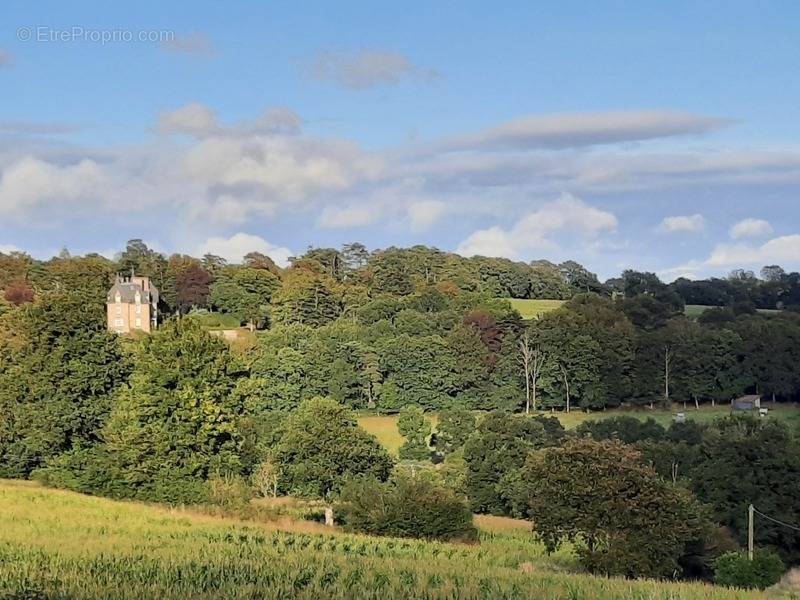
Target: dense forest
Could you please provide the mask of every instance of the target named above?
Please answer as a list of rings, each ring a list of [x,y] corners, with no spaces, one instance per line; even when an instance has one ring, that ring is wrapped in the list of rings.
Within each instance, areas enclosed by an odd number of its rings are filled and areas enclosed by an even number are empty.
[[[610,525],[596,522],[565,531],[564,519],[578,524],[579,506],[552,508],[568,479],[548,487],[547,473],[562,468],[579,482],[602,473],[609,486],[582,500],[601,514],[610,511],[621,491],[609,483],[616,480],[652,495],[631,499],[630,506],[672,506],[658,518],[632,510],[618,532],[626,551],[643,553],[628,571],[615,544],[591,546],[582,557],[589,570],[630,575],[707,575],[707,557],[743,540],[748,501],[789,522],[799,522],[800,444],[797,433],[781,422],[731,418],[706,426],[676,423],[670,429],[622,416],[568,432],[547,412],[722,403],[748,392],[782,403],[800,397],[800,276],[770,265],[756,276],[739,270],[726,279],[663,283],[654,274],[630,271],[604,283],[580,264],[464,257],[424,247],[370,251],[354,243],[337,250],[313,248],[281,269],[267,256],[251,252],[237,265],[216,256],[161,255],[134,239],[113,261],[96,254],[39,261],[21,252],[0,256],[0,477],[34,477],[53,485],[96,494],[176,503],[206,501],[220,485],[208,486],[215,477],[257,479],[274,492],[305,497],[360,497],[392,491],[347,487],[354,474],[386,482],[395,462],[375,439],[356,425],[354,410],[401,414],[402,459],[439,462],[442,482],[474,511],[534,518],[550,546]],[[148,275],[161,292],[161,327],[152,335],[118,336],[107,331],[105,297],[117,273]],[[775,527],[760,528],[758,542],[778,549],[786,561],[800,560],[800,535]],[[509,298],[564,299],[564,306],[531,320],[522,320]],[[252,330],[231,344],[207,333],[224,322]],[[646,549],[667,539],[664,530],[674,535],[662,560]],[[695,319],[684,315],[685,304],[714,305]],[[434,437],[423,411],[436,411],[440,420]],[[646,540],[635,538],[642,527],[663,527]]]

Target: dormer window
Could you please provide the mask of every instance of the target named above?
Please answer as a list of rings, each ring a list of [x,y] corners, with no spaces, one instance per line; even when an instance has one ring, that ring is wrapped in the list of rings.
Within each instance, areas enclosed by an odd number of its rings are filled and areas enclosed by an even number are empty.
[[[115,301],[116,303],[120,303],[121,301],[121,295],[118,291],[115,296]]]
[[[137,291],[135,295],[135,300],[136,304],[140,304],[141,302],[141,296],[140,292]]]

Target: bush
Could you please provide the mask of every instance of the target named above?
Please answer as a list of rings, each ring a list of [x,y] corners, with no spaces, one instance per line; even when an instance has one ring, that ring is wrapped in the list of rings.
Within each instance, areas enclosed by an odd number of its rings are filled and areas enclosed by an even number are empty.
[[[217,476],[209,480],[210,490],[210,499],[212,503],[221,507],[231,510],[242,510],[248,506],[252,497],[251,490],[246,481],[239,477],[229,476]]]
[[[715,574],[714,579],[716,584],[732,587],[755,588],[764,589],[777,583],[781,578],[785,570],[785,566],[778,554],[772,550],[761,549],[754,551],[753,561],[748,560],[747,554],[740,552],[727,552],[715,560],[714,565]]]
[[[339,517],[347,530],[375,535],[443,540],[472,541],[477,540],[477,531],[472,522],[472,515],[465,501],[443,486],[423,477],[399,476],[385,484],[374,479],[362,478],[351,480],[342,489],[338,506]]]

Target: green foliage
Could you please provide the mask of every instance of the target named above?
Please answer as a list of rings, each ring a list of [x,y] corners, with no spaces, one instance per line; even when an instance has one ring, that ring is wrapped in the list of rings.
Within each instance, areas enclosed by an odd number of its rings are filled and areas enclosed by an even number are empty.
[[[714,581],[719,585],[731,587],[764,589],[779,582],[785,570],[785,566],[779,555],[774,551],[766,549],[756,549],[753,554],[753,561],[749,560],[747,554],[742,552],[729,552],[717,558],[714,563]]]
[[[407,439],[399,450],[399,455],[401,459],[420,460],[429,459],[430,451],[428,444],[428,440],[431,434],[431,425],[420,408],[415,406],[406,406],[400,412],[398,426],[399,433]]]
[[[128,376],[131,367],[118,337],[106,331],[105,312],[100,305],[88,303],[82,292],[54,292],[43,294],[35,304],[25,306],[5,316],[0,326],[0,476],[23,477],[59,454],[75,447],[96,444],[99,438],[98,432],[107,418],[111,405],[111,397]]]
[[[556,419],[520,417],[498,412],[488,413],[479,424],[477,430],[469,438],[464,447],[464,458],[466,465],[465,487],[473,511],[481,513],[502,514],[510,514],[512,510],[512,499],[508,497],[503,481],[523,466],[529,451],[559,443],[563,435],[563,429]]]
[[[210,288],[208,299],[210,304],[225,313],[236,314],[243,320],[257,326],[263,325],[267,315],[267,309],[273,295],[280,284],[279,278],[268,270],[257,268],[237,266],[227,266],[220,270]]]
[[[373,476],[382,481],[387,479],[393,466],[392,459],[375,438],[358,427],[354,414],[350,410],[330,399],[316,398],[304,402],[288,418],[279,440],[271,452],[271,461],[280,472],[279,489],[286,494],[307,497],[324,497],[339,490],[346,476],[365,475]]]
[[[335,283],[330,276],[318,272],[306,265],[293,267],[284,273],[282,285],[275,293],[272,298],[272,316],[276,323],[283,324],[298,323],[313,326],[321,326],[334,320],[341,312],[341,303],[335,288]]]
[[[581,436],[588,436],[596,440],[606,440],[617,439],[625,443],[633,443],[646,440],[662,440],[666,434],[665,429],[652,418],[643,420],[627,416],[620,416],[598,420],[586,421],[577,427],[576,433]]]
[[[463,447],[469,437],[475,429],[476,423],[476,416],[464,406],[452,403],[439,413],[436,430],[436,449],[444,455],[449,455]]]
[[[644,464],[636,450],[617,441],[598,442],[586,439],[570,440],[563,447],[540,450],[530,457],[522,473],[523,484],[516,492],[524,494],[527,513],[548,548],[552,550],[565,540],[580,541],[578,555],[583,565],[591,572],[632,577],[670,577],[679,569],[678,560],[686,552],[687,544],[703,537],[707,531],[706,516],[698,503],[686,490],[665,483],[651,467]]]
[[[89,455],[74,455],[67,461],[55,461],[51,481],[69,481],[63,473],[71,471],[78,490],[171,503],[187,503],[205,501],[210,493],[206,481],[213,475],[227,476],[239,473],[242,469],[239,453],[242,437],[238,427],[245,407],[241,396],[233,393],[236,380],[245,373],[222,341],[207,334],[191,319],[165,325],[159,332],[140,339],[133,355],[134,368],[129,383],[118,392],[113,408],[101,434],[104,443]],[[88,462],[93,479],[83,472]]]
[[[749,417],[733,416],[715,421],[707,430],[699,447],[700,460],[693,464],[690,473],[692,488],[700,500],[714,507],[715,515],[719,522],[730,527],[739,541],[744,544],[747,534],[747,507],[751,503],[761,512],[787,523],[800,523],[800,506],[796,500],[800,495],[800,443],[795,433],[783,422],[772,420],[762,420]],[[800,533],[758,517],[755,533],[756,545],[776,547],[787,562],[796,562],[800,556]]]
[[[450,541],[474,541],[477,537],[477,532],[472,522],[472,514],[464,500],[458,497],[450,490],[425,477],[398,476],[384,483],[373,479],[359,478],[349,481],[342,489],[337,508],[347,530],[375,535]]]

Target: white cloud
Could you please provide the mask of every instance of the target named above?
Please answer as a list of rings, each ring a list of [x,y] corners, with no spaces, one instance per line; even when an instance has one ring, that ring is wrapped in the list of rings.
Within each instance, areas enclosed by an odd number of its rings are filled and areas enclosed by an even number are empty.
[[[19,252],[22,250],[16,246],[8,244],[0,244],[0,253],[5,254],[9,254],[15,252]]]
[[[730,230],[730,236],[732,239],[755,238],[770,235],[773,231],[772,227],[768,221],[760,219],[749,218],[741,221],[732,226]]]
[[[761,245],[737,244],[718,244],[712,251],[708,258],[704,260],[695,260],[673,268],[667,269],[662,272],[665,276],[677,277],[682,276],[690,278],[701,276],[724,269],[764,266],[770,264],[781,264],[788,267],[800,266],[800,233],[774,238]]]
[[[259,252],[268,256],[277,264],[282,267],[289,266],[289,257],[293,256],[292,251],[285,247],[277,246],[256,235],[239,232],[227,238],[221,237],[210,237],[197,247],[196,254],[201,255],[208,253],[220,256],[233,263],[241,263],[245,255],[250,252]]]
[[[330,206],[325,208],[319,218],[317,224],[320,228],[342,228],[359,227],[371,224],[377,220],[378,214],[378,209],[365,206],[358,206],[336,207]]]
[[[16,162],[3,170],[0,180],[0,215],[21,215],[47,204],[66,205],[96,194],[99,189],[105,186],[105,176],[100,165],[94,161],[86,159],[74,165],[62,166],[56,165],[28,156]]]
[[[169,111],[163,111],[158,114],[156,129],[160,132],[168,134],[173,133],[183,133],[192,135],[207,134],[217,130],[219,126],[214,112],[206,106],[196,102],[192,102],[177,109]]]
[[[318,193],[346,190],[359,181],[377,174],[381,167],[380,162],[363,152],[354,144],[344,141],[292,136],[255,136],[244,138],[215,137],[204,139],[190,148],[183,161],[184,172],[191,179],[201,182],[215,195],[224,195],[229,199],[241,196],[250,197],[256,195],[265,200],[279,202],[284,206],[301,203]]]
[[[332,50],[320,52],[305,66],[305,73],[315,79],[332,81],[343,87],[355,90],[361,90],[381,85],[395,84],[405,79],[433,79],[440,76],[436,71],[415,66],[406,56],[395,52],[363,49],[353,52]]]
[[[465,256],[479,255],[515,258],[532,249],[552,248],[557,245],[551,236],[558,232],[563,232],[571,237],[596,235],[601,232],[614,230],[617,226],[617,219],[613,214],[596,208],[569,194],[563,194],[558,200],[544,205],[539,209],[526,215],[509,230],[497,226],[474,232],[458,246],[456,252]]]
[[[431,228],[447,211],[447,206],[444,202],[432,200],[424,200],[414,202],[408,206],[407,211],[410,223],[410,228],[412,232],[422,232]]]
[[[164,51],[180,54],[188,55],[198,57],[208,57],[214,55],[216,51],[208,35],[203,32],[192,32],[185,35],[174,35],[172,39],[162,42],[161,47]]]
[[[443,147],[451,150],[550,148],[554,149],[598,145],[708,132],[727,124],[727,120],[707,116],[675,111],[657,110],[621,111],[568,113],[526,116],[474,133],[457,136],[443,142]]]
[[[657,229],[663,233],[674,233],[679,232],[696,233],[702,231],[705,227],[705,218],[700,214],[694,214],[694,215],[672,216],[664,218]]]
[[[249,136],[263,134],[293,133],[298,131],[303,123],[300,116],[289,108],[280,106],[267,108],[255,119],[238,121],[228,125],[219,122],[214,111],[208,107],[198,102],[192,102],[176,109],[161,111],[158,116],[155,128],[157,132],[164,134],[184,134],[199,138],[210,136]]]

